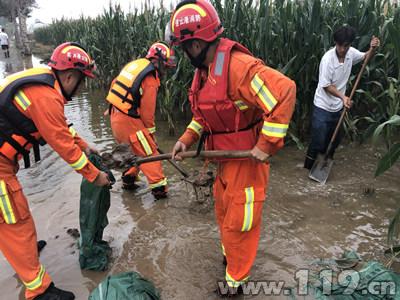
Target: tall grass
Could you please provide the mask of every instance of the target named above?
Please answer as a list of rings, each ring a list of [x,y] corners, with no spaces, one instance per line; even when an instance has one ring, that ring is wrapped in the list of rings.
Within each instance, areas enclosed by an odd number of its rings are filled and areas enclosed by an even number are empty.
[[[269,65],[280,70],[294,80],[297,85],[297,104],[289,135],[300,147],[307,134],[314,93],[318,80],[318,66],[323,53],[333,46],[332,34],[340,25],[349,24],[358,29],[358,36],[354,44],[358,49],[366,51],[372,34],[381,37],[381,46],[377,55],[368,67],[355,98],[355,105],[346,121],[346,127],[349,138],[366,138],[383,122],[399,112],[399,97],[390,92],[392,84],[398,88],[400,57],[400,9],[391,5],[388,0],[257,0],[213,0],[225,27],[225,36],[239,41],[250,49],[256,56],[261,58]],[[148,4],[145,8],[128,13],[123,12],[119,6],[111,6],[96,18],[81,18],[77,20],[58,20],[48,27],[39,29],[35,33],[36,40],[43,43],[55,45],[67,40],[78,41],[85,45],[95,58],[99,66],[99,77],[98,86],[107,86],[112,79],[128,61],[143,55],[150,44],[155,41],[163,38],[164,27],[169,17],[169,13],[161,4],[159,8],[153,8]],[[163,114],[169,121],[172,132],[174,124],[174,110],[187,108],[186,92],[193,70],[186,60],[180,59],[181,63],[174,74],[168,78],[159,98],[159,106]]]

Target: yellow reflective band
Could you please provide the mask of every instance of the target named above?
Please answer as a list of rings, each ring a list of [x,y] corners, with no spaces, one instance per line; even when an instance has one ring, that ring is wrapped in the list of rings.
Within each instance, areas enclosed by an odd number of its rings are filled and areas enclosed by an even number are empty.
[[[223,244],[221,244],[222,250],[223,255],[226,256],[225,248]]]
[[[75,129],[73,127],[69,127],[69,130],[73,138],[74,137],[75,137],[77,133]]]
[[[263,135],[274,137],[281,138],[285,137],[289,126],[288,124],[284,124],[268,122],[265,121],[263,125],[262,132]]]
[[[187,128],[192,130],[199,135],[201,135],[201,132],[203,128],[198,122],[193,119],[190,124],[189,124]]]
[[[241,110],[247,110],[248,108],[248,107],[242,100],[238,100],[234,102],[237,107]]]
[[[23,282],[27,289],[32,290],[34,290],[40,287],[41,287],[43,278],[45,273],[45,268],[41,265],[38,276],[32,281],[28,283],[24,282]]]
[[[259,74],[256,74],[253,79],[251,83],[251,86],[254,91],[262,102],[268,111],[269,112],[271,112],[277,103],[277,101],[270,91],[267,88],[264,83],[258,75]]]
[[[172,20],[171,27],[173,33],[175,30],[175,21],[176,17],[179,13],[181,11],[184,9],[192,9],[199,13],[201,17],[205,17],[207,14],[204,9],[199,6],[195,4],[186,4],[188,5],[184,5],[175,12]]]
[[[233,288],[236,288],[243,284],[247,281],[248,281],[249,277],[250,276],[248,276],[243,279],[239,281],[234,280],[230,274],[228,272],[226,267],[226,274],[225,278],[228,285]]]
[[[149,185],[150,188],[152,189],[162,186],[166,186],[168,182],[167,183],[167,178],[164,178],[164,179],[156,183],[150,184]]]
[[[72,49],[78,50],[84,52],[83,49],[77,46],[76,46],[70,45],[72,46],[68,46],[64,48],[61,52],[64,54],[68,52],[70,50],[74,50]],[[89,56],[85,53],[87,55],[85,55],[89,62],[90,62]]]
[[[152,128],[147,128],[148,131],[152,134],[156,132],[156,127],[150,127]]]
[[[30,100],[27,97],[22,91],[20,91],[16,93],[15,98],[14,98],[18,105],[25,111],[27,110],[27,109],[31,104]]]
[[[247,187],[249,188],[245,188],[246,202],[244,206],[244,217],[243,221],[242,230],[240,231],[247,231],[251,230],[253,220],[254,200],[254,188],[252,187]]]
[[[85,154],[85,153],[82,152],[82,154],[78,160],[74,163],[73,163],[69,165],[77,171],[78,171],[85,167],[85,166],[88,162],[88,160]]]
[[[4,180],[0,180],[0,206],[4,219],[7,224],[14,224],[16,223],[16,219],[12,209],[11,203],[8,194],[6,187],[5,181]]]
[[[151,155],[153,153],[149,144],[147,140],[142,131],[137,131],[137,133],[136,134],[141,144],[145,151],[146,155]]]

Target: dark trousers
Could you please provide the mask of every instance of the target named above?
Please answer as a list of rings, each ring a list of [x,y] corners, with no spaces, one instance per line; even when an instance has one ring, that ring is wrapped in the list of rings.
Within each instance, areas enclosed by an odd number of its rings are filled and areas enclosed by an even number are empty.
[[[327,150],[328,146],[340,117],[342,110],[335,112],[330,112],[320,108],[314,106],[312,118],[312,122],[311,141],[308,148],[306,157],[304,165],[304,168],[311,169],[319,153],[324,155]],[[343,131],[341,128],[333,144],[330,153],[327,155],[332,159],[336,149],[340,142],[343,135]]]

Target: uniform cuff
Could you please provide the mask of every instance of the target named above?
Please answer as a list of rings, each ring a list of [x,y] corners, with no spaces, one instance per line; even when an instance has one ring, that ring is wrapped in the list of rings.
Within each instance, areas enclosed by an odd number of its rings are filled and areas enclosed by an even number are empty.
[[[187,148],[191,147],[194,143],[196,143],[199,138],[198,134],[191,130],[192,129],[187,129],[184,133],[179,139],[179,141],[186,145]]]
[[[90,182],[93,183],[99,174],[100,172],[100,170],[98,169],[89,161],[86,166],[82,169],[78,171],[82,176]]]

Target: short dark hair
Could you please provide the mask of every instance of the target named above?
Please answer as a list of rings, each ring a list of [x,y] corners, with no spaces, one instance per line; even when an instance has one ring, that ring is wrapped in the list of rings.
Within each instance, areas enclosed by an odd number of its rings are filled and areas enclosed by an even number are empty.
[[[356,31],[353,27],[349,26],[342,26],[334,32],[333,38],[335,42],[336,43],[340,45],[347,44],[351,44],[355,39],[356,35]]]

